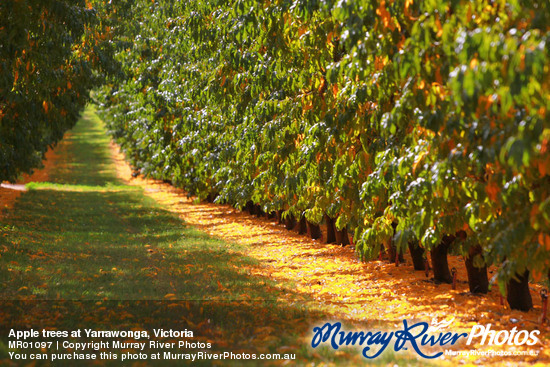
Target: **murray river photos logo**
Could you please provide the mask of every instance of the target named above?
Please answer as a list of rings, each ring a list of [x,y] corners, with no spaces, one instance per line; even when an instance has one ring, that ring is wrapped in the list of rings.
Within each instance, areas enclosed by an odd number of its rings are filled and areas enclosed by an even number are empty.
[[[411,348],[423,358],[432,359],[440,356],[444,353],[441,351],[431,355],[424,353],[423,348],[437,346],[452,346],[462,339],[466,339],[466,346],[474,342],[483,345],[534,345],[538,343],[540,331],[536,330],[529,332],[525,330],[519,330],[515,327],[511,330],[491,330],[491,324],[473,326],[469,333],[443,332],[438,332],[441,327],[448,326],[453,321],[428,324],[427,322],[420,322],[413,324],[403,319],[403,329],[392,331],[344,331],[340,322],[332,323],[328,322],[321,326],[314,327],[311,345],[314,349],[322,343],[328,344],[336,350],[343,346],[362,346],[362,354],[365,358],[373,359],[379,356],[388,346],[393,345],[394,351],[407,350]]]

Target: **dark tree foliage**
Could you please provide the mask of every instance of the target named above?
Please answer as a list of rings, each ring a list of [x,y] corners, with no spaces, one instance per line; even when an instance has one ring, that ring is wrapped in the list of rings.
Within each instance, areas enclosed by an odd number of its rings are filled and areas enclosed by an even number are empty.
[[[377,257],[383,244],[391,243],[402,254],[412,242],[427,252],[436,249],[443,239],[464,231],[465,239],[455,242],[450,250],[467,256],[472,246],[478,246],[475,263],[479,266],[499,265],[498,280],[503,292],[507,281],[528,271],[537,280],[550,266],[550,167],[549,28],[550,10],[546,2],[521,0],[345,1],[150,1],[140,0],[117,10],[123,20],[118,26],[116,59],[121,61],[124,75],[102,89],[102,109],[112,133],[136,168],[146,175],[170,181],[196,195],[242,207],[249,201],[266,211],[282,213],[282,219],[305,219],[312,224],[334,220],[336,229],[348,230],[362,259]]]
[[[98,12],[83,0],[1,0],[0,5],[0,181],[14,181],[22,172],[28,172],[39,166],[48,147],[53,145],[62,138],[64,133],[73,126],[78,119],[80,112],[88,100],[90,89],[103,79],[97,71],[114,71],[114,64],[109,56],[109,49],[106,45],[103,25],[98,18]]]

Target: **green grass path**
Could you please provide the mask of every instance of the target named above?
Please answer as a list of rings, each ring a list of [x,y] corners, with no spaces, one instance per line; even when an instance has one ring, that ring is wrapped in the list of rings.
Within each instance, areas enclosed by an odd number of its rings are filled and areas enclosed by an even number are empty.
[[[3,303],[3,316],[12,319],[2,325],[5,331],[9,327],[24,328],[25,324],[62,329],[103,326],[110,330],[125,326],[146,329],[165,327],[194,330],[199,340],[210,341],[224,350],[226,341],[239,336],[230,349],[256,349],[254,338],[258,328],[264,328],[262,337],[275,336],[274,324],[286,322],[287,317],[305,320],[306,312],[302,306],[281,305],[277,301],[278,292],[270,281],[249,276],[249,269],[257,265],[253,260],[242,255],[239,246],[212,238],[187,226],[178,218],[161,208],[138,188],[125,185],[117,179],[108,145],[109,141],[102,124],[90,107],[66,140],[58,147],[59,157],[47,183],[32,183],[3,220],[0,229],[0,297]],[[266,351],[277,349],[278,342],[272,340]],[[286,338],[294,339],[294,331],[288,330]]]
[[[29,192],[22,196],[2,228],[2,245],[10,249],[4,253],[0,274],[2,281],[2,298],[85,300],[163,300],[167,298],[189,300],[236,299],[244,292],[254,299],[268,300],[277,298],[267,280],[261,281],[248,277],[246,269],[254,264],[253,260],[236,254],[241,249],[237,246],[211,238],[186,226],[181,220],[158,206],[138,188],[125,185],[118,180],[109,154],[108,139],[98,117],[89,109],[60,148],[60,157],[50,176],[50,182],[28,184]],[[218,280],[228,290],[224,293],[219,292]]]
[[[59,156],[47,183],[31,183],[12,209],[8,211],[0,224],[0,362],[15,363],[7,358],[8,349],[6,338],[10,329],[49,328],[60,330],[71,330],[88,328],[105,330],[130,329],[152,330],[160,328],[195,331],[194,341],[212,342],[212,350],[231,351],[296,353],[300,361],[330,362],[336,359],[344,364],[350,354],[341,352],[338,358],[332,349],[309,350],[307,336],[313,325],[318,325],[326,318],[301,295],[292,295],[292,284],[275,287],[273,280],[250,276],[250,270],[260,264],[244,255],[244,248],[208,236],[189,227],[180,219],[157,205],[138,188],[126,185],[118,180],[110,157],[109,142],[103,125],[90,106],[84,113],[82,119],[58,148]],[[285,302],[279,299],[280,292],[285,292]],[[294,302],[288,302],[289,291]],[[357,356],[359,352],[351,350],[351,355]]]

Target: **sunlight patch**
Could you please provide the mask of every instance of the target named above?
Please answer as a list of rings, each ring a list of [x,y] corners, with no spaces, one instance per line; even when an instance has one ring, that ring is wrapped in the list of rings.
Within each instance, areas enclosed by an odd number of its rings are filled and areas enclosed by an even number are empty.
[[[99,186],[71,184],[61,184],[49,182],[32,182],[21,186],[24,186],[26,190],[50,190],[59,191],[82,192],[109,192],[132,191],[139,191],[140,189],[136,187],[121,185],[107,184],[103,186]]]

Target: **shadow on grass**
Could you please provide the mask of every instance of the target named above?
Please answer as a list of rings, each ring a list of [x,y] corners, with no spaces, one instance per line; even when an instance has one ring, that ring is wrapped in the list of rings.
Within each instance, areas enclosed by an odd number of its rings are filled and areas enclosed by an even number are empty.
[[[326,316],[316,306],[315,301],[294,291],[291,283],[277,283],[272,279],[255,275],[261,264],[244,254],[242,246],[211,237],[188,226],[173,214],[161,208],[138,189],[122,185],[116,178],[110,158],[104,129],[92,110],[88,110],[61,148],[58,164],[50,176],[51,183],[29,185],[30,190],[21,196],[0,227],[0,364],[25,365],[32,361],[10,359],[8,352],[73,354],[73,349],[44,350],[9,347],[8,338],[10,330],[46,329],[71,331],[81,329],[81,337],[50,338],[49,341],[112,342],[121,338],[87,338],[84,329],[103,330],[146,330],[152,335],[154,329],[191,330],[194,338],[159,338],[160,341],[211,343],[211,347],[188,347],[172,350],[177,353],[192,353],[200,351],[295,354],[297,360],[290,363],[301,365],[311,363],[350,365],[364,362],[357,350],[336,352],[330,348],[310,349],[308,336],[313,325],[321,325]],[[126,352],[137,353],[139,348],[113,349],[113,345],[105,347],[103,351],[114,351],[119,357],[117,361],[103,360],[100,364],[128,365],[137,362],[148,365],[190,364],[185,361],[162,360],[157,363],[149,355],[170,350],[157,349],[144,351],[149,357],[144,361],[120,362],[120,358]],[[63,365],[99,364],[78,360],[65,360],[58,363],[46,362],[42,364]],[[223,360],[222,365],[243,364],[242,360]],[[202,360],[192,365],[213,365],[212,360]],[[80,352],[100,354],[92,347]],[[252,365],[269,365],[252,361]],[[123,341],[136,341],[126,337]],[[370,325],[379,329],[381,325]]]
[[[258,266],[257,261],[242,255],[239,245],[224,242],[188,227],[172,214],[159,208],[138,191],[94,192],[61,191],[43,189],[29,191],[17,203],[0,240],[0,244],[6,247],[0,269],[0,278],[4,279],[1,298],[22,299],[26,298],[75,300],[88,299],[110,299],[133,300],[174,298],[188,300],[233,299],[276,299],[281,291],[271,280],[250,276],[254,268]]]
[[[179,218],[155,205],[138,190],[132,189],[117,191],[62,191],[50,189],[45,185],[39,190],[31,190],[21,197],[3,225],[0,237],[0,248],[5,249],[0,264],[1,289],[0,294],[0,358],[8,357],[7,338],[9,330],[42,329],[69,330],[84,329],[107,330],[155,329],[194,330],[196,337],[188,341],[210,342],[214,351],[276,352],[279,347],[304,344],[299,339],[309,328],[309,323],[324,316],[318,312],[311,310],[302,296],[293,294],[288,285],[277,285],[273,280],[250,275],[258,265],[256,261],[243,255],[239,246],[212,238],[185,225]]]
[[[322,325],[326,317],[307,296],[293,291],[291,284],[278,284],[271,279],[253,275],[260,264],[255,260],[243,255],[243,248],[236,244],[222,241],[191,228],[171,213],[159,207],[139,190],[131,188],[112,191],[90,187],[59,186],[44,184],[38,189],[27,192],[19,200],[0,233],[0,248],[5,248],[0,265],[0,361],[8,361],[8,335],[10,330],[46,329],[71,331],[81,329],[82,337],[48,339],[84,342],[121,339],[96,339],[85,337],[85,329],[102,330],[147,330],[151,336],[142,352],[147,355],[146,365],[169,365],[182,364],[182,360],[165,360],[164,352],[180,353],[214,352],[295,354],[297,359],[292,364],[303,365],[313,361],[338,365],[355,365],[363,360],[358,349],[346,348],[337,352],[327,347],[311,349],[308,335],[314,325]],[[168,349],[149,348],[149,340],[173,342],[211,343],[211,348],[187,347]],[[190,330],[194,332],[194,338],[154,338],[154,329]],[[118,360],[103,360],[100,364],[127,365],[119,360],[124,353],[140,353],[135,347],[127,350],[114,349],[112,345],[99,350],[88,349],[86,353],[114,352],[119,354]],[[372,362],[379,364],[402,361],[406,365],[418,363],[407,355],[390,355]],[[386,329],[385,322],[368,324],[368,329]],[[62,365],[84,365],[89,363],[78,360],[63,361]],[[244,361],[226,360],[223,365],[240,365]],[[163,357],[158,362],[149,358],[154,353],[161,353]],[[202,360],[191,365],[213,365],[211,360]],[[61,348],[57,353],[70,353],[74,351]]]

